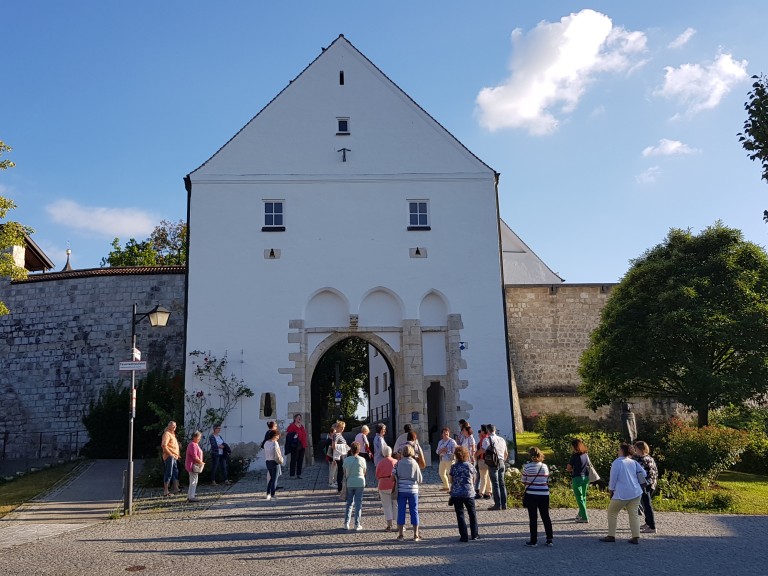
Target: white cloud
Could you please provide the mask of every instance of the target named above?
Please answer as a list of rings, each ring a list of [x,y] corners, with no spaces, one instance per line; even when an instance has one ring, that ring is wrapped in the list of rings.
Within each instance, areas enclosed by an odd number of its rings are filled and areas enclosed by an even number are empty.
[[[160,217],[135,208],[114,208],[82,206],[71,200],[60,200],[46,206],[46,211],[54,222],[77,229],[97,233],[110,238],[118,237],[122,239],[134,238],[141,240],[149,236],[160,221]]]
[[[657,89],[653,94],[676,100],[687,107],[687,114],[692,115],[704,110],[715,108],[733,86],[747,78],[747,60],[735,61],[731,54],[719,54],[714,61],[703,65],[686,63],[676,68],[672,67],[665,67],[665,78],[663,86]]]
[[[657,156],[661,156],[684,155],[699,153],[699,150],[688,146],[688,145],[676,140],[660,139],[656,146],[647,146],[642,152],[642,157]]]
[[[668,48],[675,49],[679,48],[683,46],[696,34],[696,30],[690,27],[683,32],[674,40],[668,44]]]
[[[629,31],[614,26],[610,18],[596,11],[586,9],[565,17],[556,23],[542,22],[529,32],[517,29],[512,32],[513,55],[510,64],[511,75],[502,85],[481,89],[476,100],[480,124],[492,131],[504,128],[523,128],[535,135],[549,134],[557,130],[559,121],[556,115],[573,111],[589,85],[599,73],[630,71],[634,64],[633,59],[647,48],[645,33]]]
[[[650,184],[655,183],[658,177],[662,172],[660,166],[651,166],[644,171],[640,174],[636,176],[636,181],[640,184]]]

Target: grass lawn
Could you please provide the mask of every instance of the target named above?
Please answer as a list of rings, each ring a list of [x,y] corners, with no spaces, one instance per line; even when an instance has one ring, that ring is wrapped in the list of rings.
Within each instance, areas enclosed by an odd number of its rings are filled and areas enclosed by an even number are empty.
[[[768,476],[729,471],[721,474],[715,486],[708,490],[710,496],[720,494],[733,497],[734,503],[727,509],[728,513],[755,515],[768,515]],[[686,502],[654,497],[654,508],[660,511],[683,511],[721,513],[722,509],[711,509],[706,505],[697,504],[696,501]],[[539,434],[532,432],[517,433],[518,454],[526,461],[525,452],[532,446],[537,446],[545,453],[545,460],[551,465],[552,450],[544,444]],[[562,482],[551,486],[551,504],[552,508],[563,507],[575,507],[575,500],[570,490],[567,476]],[[596,487],[591,487],[588,496],[588,508],[603,509],[607,507],[609,500],[607,492]]]
[[[761,515],[768,515],[768,476],[756,475],[730,471],[721,474],[716,483],[723,489],[732,493],[736,496],[736,503],[732,512],[740,514]]]
[[[58,482],[69,474],[79,463],[75,461],[56,466],[40,471],[27,474],[12,481],[0,483],[0,519],[22,504],[49,490]]]

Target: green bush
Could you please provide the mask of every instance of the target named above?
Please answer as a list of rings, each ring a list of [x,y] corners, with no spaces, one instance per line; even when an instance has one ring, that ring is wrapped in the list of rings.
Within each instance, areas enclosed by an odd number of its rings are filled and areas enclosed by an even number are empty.
[[[564,412],[549,414],[541,414],[536,423],[534,430],[540,434],[542,438],[548,445],[553,447],[552,443],[567,437],[572,437],[577,436],[583,433],[595,431],[597,428],[597,424],[588,418],[575,416]]]
[[[654,499],[654,507],[667,511],[707,511],[728,512],[734,509],[736,502],[736,498],[733,494],[720,490],[716,490],[707,483],[702,483],[698,478],[687,478],[678,472],[672,471],[666,471],[660,476],[658,484],[658,497]]]
[[[744,405],[740,406],[730,406],[713,412],[711,422],[732,428],[746,431],[748,435],[748,443],[745,450],[740,457],[740,462],[735,466],[735,470],[755,474],[768,474],[768,408],[761,406],[753,406]]]
[[[673,419],[665,428],[665,445],[657,459],[662,463],[665,470],[680,473],[702,484],[708,484],[714,481],[720,473],[733,467],[739,460],[739,455],[745,451],[749,441],[749,436],[746,432],[718,426],[709,426],[698,428],[689,425],[677,419]]]
[[[137,398],[136,417],[134,421],[134,458],[154,457],[157,453],[160,445],[161,435],[169,420],[176,420],[181,427],[183,412],[183,376],[179,373],[173,374],[167,369],[150,372],[145,379],[139,381],[137,385]],[[88,412],[82,419],[90,439],[83,449],[83,454],[92,458],[128,458],[129,403],[130,387],[123,383],[110,383],[103,388],[98,398],[90,402]]]

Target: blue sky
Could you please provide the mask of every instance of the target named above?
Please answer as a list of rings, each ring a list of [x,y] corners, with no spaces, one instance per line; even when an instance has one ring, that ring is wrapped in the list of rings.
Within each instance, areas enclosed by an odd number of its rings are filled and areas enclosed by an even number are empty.
[[[768,230],[761,217],[768,204],[768,185],[761,181],[759,166],[749,161],[738,142],[751,75],[768,71],[768,3],[763,1],[577,2],[424,0],[414,1],[173,2],[33,1],[4,1],[0,29],[4,52],[0,78],[0,138],[15,149],[7,155],[18,167],[0,174],[0,194],[13,198],[19,207],[10,216],[35,228],[34,239],[61,269],[69,242],[75,268],[97,267],[114,237],[145,239],[159,221],[186,218],[186,195],[181,178],[204,162],[341,33],[465,145],[500,174],[501,216],[551,268],[569,282],[614,282],[626,272],[629,260],[663,240],[670,227],[701,229],[719,220],[743,231],[746,238],[765,246]]]

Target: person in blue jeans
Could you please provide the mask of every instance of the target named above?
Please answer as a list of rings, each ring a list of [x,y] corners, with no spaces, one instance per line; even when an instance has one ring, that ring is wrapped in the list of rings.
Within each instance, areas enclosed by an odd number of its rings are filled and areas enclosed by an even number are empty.
[[[395,467],[394,473],[396,478],[398,494],[398,512],[397,516],[398,532],[397,539],[401,541],[404,537],[405,515],[406,506],[408,507],[415,541],[421,540],[419,529],[418,496],[419,492],[419,484],[424,482],[418,462],[414,458],[415,453],[413,447],[408,444],[403,447],[401,452],[402,456]]]
[[[226,485],[231,483],[228,479],[228,470],[227,455],[225,452],[225,444],[221,434],[221,424],[216,424],[213,428],[213,432],[209,437],[210,451],[212,456],[213,464],[212,472],[211,476],[213,485],[217,485],[216,479],[218,469],[222,470],[223,481]]]
[[[348,454],[343,460],[343,470],[346,481],[346,506],[344,527],[349,531],[353,506],[355,513],[355,522],[354,529],[358,531],[362,530],[361,518],[363,495],[365,484],[365,476],[367,468],[366,460],[359,455],[360,451],[360,444],[354,441],[350,446]]]
[[[494,505],[488,508],[488,510],[507,510],[507,492],[504,480],[505,468],[505,463],[509,456],[506,440],[496,434],[496,427],[492,424],[488,424],[487,428],[489,435],[482,442],[481,449],[487,454],[490,450],[494,450],[498,458],[498,466],[492,466],[486,457],[486,464],[488,465],[494,501]]]
[[[470,537],[473,541],[479,539],[475,500],[475,480],[477,473],[473,465],[468,462],[469,452],[465,446],[460,446],[455,449],[454,454],[456,462],[450,466],[449,474],[451,483],[450,496],[455,510],[461,542],[468,542]],[[465,507],[469,520],[469,533],[464,513]]]

